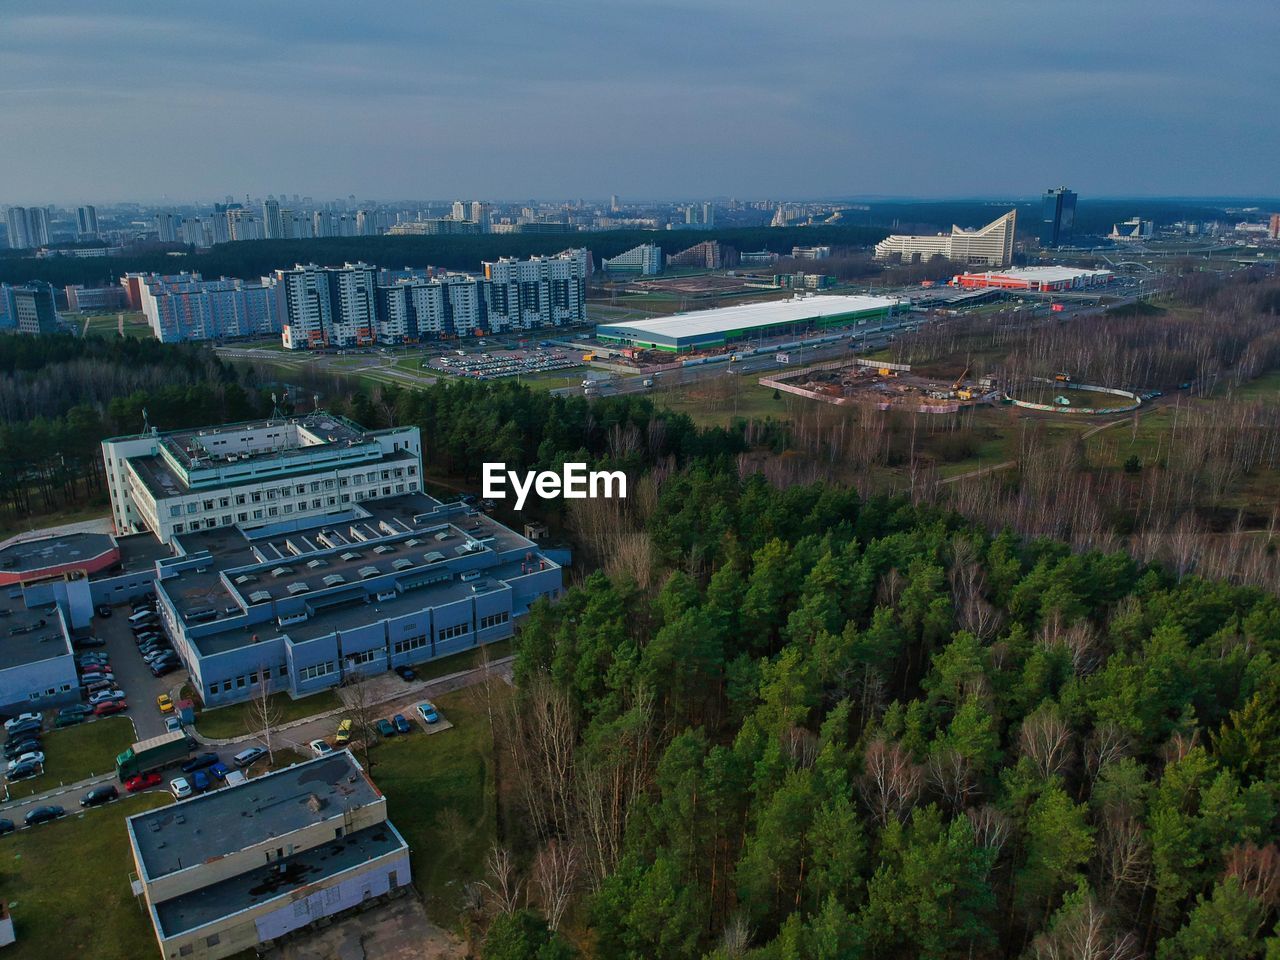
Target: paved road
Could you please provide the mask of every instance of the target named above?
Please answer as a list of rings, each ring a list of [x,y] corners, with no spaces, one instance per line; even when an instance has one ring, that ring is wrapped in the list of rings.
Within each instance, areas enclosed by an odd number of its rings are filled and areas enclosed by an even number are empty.
[[[108,641],[106,647],[118,686],[125,692],[129,708],[127,715],[133,720],[138,739],[146,739],[165,733],[165,718],[156,705],[156,697],[160,694],[172,691],[187,680],[186,671],[178,671],[159,678],[154,677],[138,652],[127,619],[132,610],[129,605],[113,607],[113,616],[106,619],[95,617],[93,624],[95,633]]]

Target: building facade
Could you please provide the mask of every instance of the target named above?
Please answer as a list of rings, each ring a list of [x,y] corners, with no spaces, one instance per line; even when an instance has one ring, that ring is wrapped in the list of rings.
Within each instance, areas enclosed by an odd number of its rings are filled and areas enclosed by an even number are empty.
[[[284,317],[283,306],[276,282],[270,277],[255,282],[229,278],[207,281],[196,272],[174,275],[142,274],[137,277],[138,305],[159,341],[167,343],[254,336],[278,335],[282,330]]]
[[[641,244],[616,256],[601,261],[602,270],[608,273],[620,273],[646,275],[656,275],[662,271],[662,249],[655,244]]]
[[[1042,209],[1039,238],[1042,247],[1051,248],[1072,245],[1077,195],[1065,187],[1048,189],[1042,198]]]
[[[16,286],[0,283],[0,332],[13,332],[31,335],[39,335],[57,332],[61,329],[61,318],[57,310],[53,288],[48,284],[38,280],[27,284]]]
[[[1105,284],[1114,279],[1114,274],[1107,270],[1094,270],[1055,266],[1036,266],[997,272],[969,273],[958,275],[952,281],[953,285],[968,289],[998,289],[1021,290],[1036,292],[1061,292],[1091,287]]]
[[[136,878],[134,889],[142,901],[164,960],[217,960],[251,950],[264,951],[283,936],[345,912],[406,890],[411,882],[409,846],[387,818],[386,799],[348,750],[294,765],[127,818],[126,825]]]
[[[77,208],[77,240],[95,240],[99,238],[99,230],[96,209],[94,205],[84,205]]]
[[[124,309],[126,305],[126,299],[124,291],[120,286],[88,287],[81,285],[68,285],[64,290],[69,312],[96,312]]]
[[[11,249],[32,249],[48,245],[50,241],[48,212],[43,207],[31,207],[11,206],[7,213],[8,241]]]
[[[488,296],[488,329],[494,333],[510,330],[525,330],[549,326],[578,325],[586,322],[586,279],[589,274],[590,253],[584,249],[572,249],[553,256],[534,256],[527,260],[507,258],[483,264]]]
[[[1016,209],[1011,211],[981,228],[968,230],[953,225],[950,233],[933,235],[891,235],[875,245],[875,259],[885,261],[899,257],[904,263],[918,260],[923,262],[938,257],[957,262],[996,267],[1007,266],[1012,262],[1016,227]]]

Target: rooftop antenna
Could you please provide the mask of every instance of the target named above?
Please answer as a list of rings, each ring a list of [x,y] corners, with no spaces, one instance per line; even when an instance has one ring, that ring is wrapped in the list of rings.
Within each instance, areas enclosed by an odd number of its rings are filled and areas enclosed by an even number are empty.
[[[313,412],[319,413],[320,407],[320,396],[317,392],[317,394],[313,394]]]
[[[273,406],[272,412],[270,420],[283,419],[283,415],[280,409],[277,395],[274,391],[271,395]]]
[[[144,407],[142,410],[144,425],[143,433],[146,434],[153,432],[153,429],[149,422],[149,417],[147,409]]]

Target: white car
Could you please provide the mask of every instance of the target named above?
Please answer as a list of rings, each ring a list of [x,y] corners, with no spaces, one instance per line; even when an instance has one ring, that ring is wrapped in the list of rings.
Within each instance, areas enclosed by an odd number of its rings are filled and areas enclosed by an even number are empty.
[[[310,742],[309,746],[314,756],[318,757],[322,757],[334,752],[334,748],[326,741],[322,739],[318,739]]]
[[[185,777],[179,777],[170,781],[169,787],[170,791],[175,798],[180,800],[191,796],[193,792],[191,785]]]
[[[19,724],[29,721],[42,721],[42,715],[39,713],[23,713],[5,722],[4,727],[7,732]]]
[[[108,690],[103,690],[93,694],[89,699],[88,703],[92,706],[96,706],[102,703],[125,699],[125,693],[121,690],[115,688]]]
[[[166,732],[171,733],[181,731],[183,728],[183,724],[181,718],[176,716],[171,716],[166,719]]]
[[[21,755],[9,762],[7,770],[10,774],[20,765],[28,762],[37,764],[43,766],[45,758],[43,751],[33,751]]]

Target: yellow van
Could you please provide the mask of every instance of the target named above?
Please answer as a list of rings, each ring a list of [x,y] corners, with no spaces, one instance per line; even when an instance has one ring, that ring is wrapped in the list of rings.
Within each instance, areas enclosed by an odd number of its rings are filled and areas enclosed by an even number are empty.
[[[338,726],[335,741],[339,745],[350,742],[352,734],[353,724],[351,719],[343,719]]]

